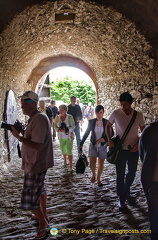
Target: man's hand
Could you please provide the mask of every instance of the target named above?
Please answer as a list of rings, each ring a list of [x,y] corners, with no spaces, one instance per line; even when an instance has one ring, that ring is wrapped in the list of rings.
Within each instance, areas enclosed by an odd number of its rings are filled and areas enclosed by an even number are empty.
[[[42,145],[42,143],[38,143],[34,142],[27,138],[25,138],[19,135],[19,133],[12,125],[12,133],[14,137],[15,137],[24,144],[33,149],[37,151],[39,151]]]
[[[111,137],[112,133],[111,135],[112,131],[111,133],[112,128],[112,124],[108,121],[106,127],[106,133],[108,141],[109,148],[113,148],[114,146],[114,144],[112,140],[111,141]]]

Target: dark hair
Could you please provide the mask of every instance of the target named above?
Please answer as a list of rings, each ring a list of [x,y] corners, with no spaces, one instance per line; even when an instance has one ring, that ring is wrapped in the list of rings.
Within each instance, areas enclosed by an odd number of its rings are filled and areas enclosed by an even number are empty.
[[[95,112],[97,113],[101,111],[99,110],[103,110],[104,113],[104,107],[102,105],[98,105],[95,107]]]
[[[133,98],[129,92],[125,92],[121,94],[119,100],[121,102],[126,101],[130,103],[134,102],[133,101]]]
[[[73,97],[75,99],[77,98],[75,96],[71,96],[70,100],[71,99],[72,101]]]
[[[51,104],[55,104],[55,101],[53,100],[52,99]]]

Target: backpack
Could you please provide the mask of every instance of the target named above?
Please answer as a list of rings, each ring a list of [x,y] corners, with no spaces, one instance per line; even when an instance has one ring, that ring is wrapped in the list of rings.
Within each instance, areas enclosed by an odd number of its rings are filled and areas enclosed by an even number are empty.
[[[49,119],[53,117],[53,113],[52,109],[48,106],[46,108],[46,113]]]
[[[79,158],[76,164],[76,173],[79,174],[83,174],[85,172],[85,168],[88,166],[88,162],[87,158],[85,154],[81,154],[80,153]]]

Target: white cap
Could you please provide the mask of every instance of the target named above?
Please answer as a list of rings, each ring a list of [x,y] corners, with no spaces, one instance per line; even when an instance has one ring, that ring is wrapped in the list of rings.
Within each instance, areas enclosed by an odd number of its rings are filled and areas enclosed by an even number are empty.
[[[35,92],[31,91],[26,91],[22,96],[18,96],[22,99],[30,99],[34,101],[34,102],[38,102],[39,99],[37,94]]]

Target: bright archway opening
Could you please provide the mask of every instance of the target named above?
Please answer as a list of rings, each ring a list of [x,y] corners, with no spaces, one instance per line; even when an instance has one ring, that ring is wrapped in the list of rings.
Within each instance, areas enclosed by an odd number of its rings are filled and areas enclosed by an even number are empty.
[[[49,103],[50,100],[54,100],[56,101],[56,105],[58,106],[62,103],[69,104],[70,98],[72,96],[76,96],[77,99],[79,99],[81,104],[86,105],[96,105],[96,88],[93,81],[92,80],[85,72],[78,68],[69,66],[60,66],[62,67],[57,67],[51,70],[44,76],[43,85],[40,92],[39,93],[40,99],[42,99]]]

